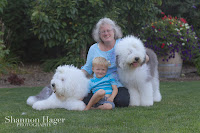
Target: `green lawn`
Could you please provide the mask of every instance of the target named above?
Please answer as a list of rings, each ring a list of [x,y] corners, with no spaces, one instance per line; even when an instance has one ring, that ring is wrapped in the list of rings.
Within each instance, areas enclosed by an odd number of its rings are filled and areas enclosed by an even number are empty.
[[[40,111],[33,110],[30,106],[26,105],[26,100],[28,96],[37,94],[41,89],[43,87],[31,88],[2,88],[0,95],[0,111],[1,115],[0,122],[0,133],[22,133],[26,132],[29,133],[33,132],[42,133],[48,132],[57,133],[78,133],[80,132],[85,133],[92,132],[127,133],[137,133],[135,132],[143,133],[145,132],[150,133],[159,133],[163,132],[170,133],[177,133],[175,132],[184,133],[188,133],[192,132],[196,133],[200,131],[200,81],[192,81],[188,82],[161,82],[160,88],[163,99],[160,103],[156,103],[151,107],[139,107],[117,108],[113,110],[107,111],[95,110],[91,110],[83,112],[77,111],[68,111],[64,109],[59,109]],[[20,120],[28,121],[28,125],[20,124]],[[43,116],[44,118],[44,124],[43,121]],[[48,118],[48,123],[47,120],[47,116]]]

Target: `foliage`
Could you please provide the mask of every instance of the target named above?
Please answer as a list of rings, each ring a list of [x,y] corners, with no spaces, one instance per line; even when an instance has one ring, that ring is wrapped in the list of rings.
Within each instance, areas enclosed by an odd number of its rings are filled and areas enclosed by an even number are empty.
[[[177,1],[171,0],[166,0],[168,1],[163,1],[163,3],[161,7],[162,11],[168,14],[170,14],[174,16],[182,17],[186,18],[189,24],[194,26],[194,29],[198,36],[200,36],[200,12],[200,4],[199,0],[175,0]]]
[[[144,23],[148,20],[155,19],[155,14],[160,11],[155,6],[156,2],[159,6],[163,0],[147,0],[143,1],[135,0],[127,1],[119,0],[72,0],[20,0],[22,1],[9,0],[3,14],[1,14],[2,20],[5,25],[5,29],[4,40],[6,47],[10,49],[12,53],[16,54],[24,61],[35,61],[42,60],[49,55],[49,50],[60,49],[50,53],[50,57],[57,58],[65,57],[69,60],[67,60],[70,64],[74,63],[79,66],[83,64],[89,45],[94,44],[93,40],[91,36],[92,29],[98,20],[103,17],[109,17],[117,22],[121,26],[124,33],[127,34],[138,33],[140,25]],[[61,64],[67,61],[59,62]],[[37,36],[40,40],[40,41],[35,37]],[[3,1],[7,2],[6,0],[1,0]]]
[[[4,30],[2,29],[3,25],[2,21],[1,23],[1,17],[0,20],[0,63],[1,61],[4,57],[5,55],[9,53],[9,50],[7,49],[5,49],[4,41],[3,40]],[[6,5],[7,4],[7,0],[1,0],[0,3],[0,13],[3,13],[3,9]]]
[[[8,71],[7,72],[8,66],[11,66],[6,62],[5,61],[5,57],[9,52],[9,50],[5,50],[4,47],[5,49],[5,45],[1,44],[0,45],[0,78],[3,73],[7,73]]]
[[[45,72],[49,72],[56,69],[59,65],[72,64],[75,66],[80,67],[78,68],[82,67],[79,65],[84,63],[84,60],[78,57],[72,57],[72,55],[69,51],[65,57],[62,57],[54,59],[47,59],[42,65],[43,69]]]
[[[200,76],[200,51],[194,61],[195,67],[197,68],[197,72]]]
[[[5,49],[5,45],[3,44],[3,40],[0,40],[0,63],[2,59],[3,61],[3,57],[4,58],[6,54],[9,54],[9,50],[7,49]],[[0,30],[0,34],[2,33]],[[0,36],[1,36],[2,35],[0,35]]]
[[[3,37],[4,33],[3,24],[1,20],[1,16],[0,19],[0,78],[2,74],[6,71],[6,66],[5,68],[6,64],[4,61],[5,60],[5,56],[9,54],[9,49],[6,49],[6,45],[5,47]],[[4,9],[7,3],[7,0],[1,0],[0,3],[0,14],[4,13],[3,12],[3,8]]]
[[[94,24],[96,20],[95,18],[99,19],[100,11],[103,12],[102,8],[100,8],[102,4],[102,2],[98,0],[92,1],[88,1],[82,0],[78,1],[74,0],[47,0],[45,1],[38,1],[35,5],[34,11],[33,11],[31,19],[34,25],[33,30],[36,35],[38,35],[39,39],[40,39],[44,40],[45,46],[52,47],[56,48],[54,47],[58,46],[62,48],[62,50],[58,51],[61,56],[65,53],[71,52],[71,59],[72,61],[74,57],[79,57],[80,59],[80,54],[83,49],[86,49],[87,44],[91,44],[92,43],[92,39],[90,35]],[[92,11],[87,9],[92,9],[95,7],[99,7],[100,10],[96,10]]]
[[[18,69],[18,65],[21,63],[19,57],[18,57],[15,55],[11,53],[10,53],[5,56],[4,57],[1,61],[0,59],[0,77],[5,74],[14,73],[18,72],[19,71]]]
[[[192,60],[196,55],[197,54],[193,51],[197,49],[200,53],[200,44],[199,39],[194,31],[192,26],[189,26],[185,19],[181,18],[173,17],[169,15],[168,18],[163,12],[161,13],[165,16],[160,20],[156,21],[145,27],[143,27],[141,35],[143,36],[144,42],[146,46],[152,49],[156,52],[158,56],[165,57],[167,57],[162,61],[168,61],[168,59],[173,58],[174,58],[176,52],[180,53],[181,56],[183,60]]]
[[[200,83],[199,81],[187,81],[183,82],[177,81],[179,82],[161,82],[160,86],[161,92],[163,98],[161,102],[157,103],[150,107],[136,107],[116,108],[113,110],[100,110],[78,111],[70,111],[63,109],[52,109],[41,111],[34,110],[31,106],[26,105],[26,101],[29,96],[35,95],[41,91],[42,87],[35,87],[27,88],[29,87],[7,88],[1,89],[0,98],[0,110],[1,114],[0,125],[0,132],[5,133],[17,132],[21,132],[36,133],[34,132],[45,133],[47,132],[52,133],[63,133],[67,132],[72,133],[92,133],[96,132],[101,133],[146,133],[158,133],[162,132],[169,133],[188,133],[192,132],[196,133],[200,131],[200,125],[199,127],[200,118],[198,114],[200,114],[199,106],[200,96],[199,98],[200,93],[199,89]],[[31,121],[38,119],[40,120],[38,126],[34,123],[30,122],[28,126],[23,125],[19,125],[15,122],[11,123],[6,123],[7,120],[4,118],[8,116],[13,116],[13,121],[17,118],[26,118]],[[43,122],[43,116],[49,116],[49,121],[48,125],[45,118],[46,125],[42,126]],[[59,120],[59,118],[64,119],[64,122],[52,123]]]
[[[33,33],[33,32],[29,30],[33,27],[32,26],[30,18],[30,12],[32,9],[31,1],[32,2],[36,0],[22,0],[18,1],[14,0],[8,0],[6,7],[5,5],[4,11],[1,15],[2,21],[4,24],[4,30],[5,28],[4,35],[4,43],[7,48],[9,48],[10,52],[11,52],[19,56],[21,60],[26,61],[32,61],[32,59],[37,57],[37,55],[41,55],[42,52],[43,54],[43,47],[45,47],[41,44],[41,40],[39,43],[38,39]],[[39,51],[32,51],[36,49]],[[41,56],[37,58],[40,60]]]
[[[40,39],[44,41],[45,46],[53,48],[58,47],[62,49],[55,54],[57,54],[56,58],[64,59],[61,57],[67,57],[68,60],[63,62],[56,62],[56,64],[69,62],[79,65],[83,65],[83,62],[80,62],[81,59],[86,59],[86,52],[89,46],[94,43],[91,36],[92,30],[94,26],[100,18],[105,17],[109,17],[117,22],[121,26],[124,33],[127,34],[136,33],[139,29],[138,27],[147,20],[154,19],[153,15],[160,11],[155,7],[154,3],[157,2],[160,4],[161,0],[149,0],[142,2],[138,0],[105,0],[107,1],[101,0],[45,0],[46,1],[42,0],[34,2],[34,8],[32,12],[31,20],[33,24],[33,31]]]
[[[124,35],[127,35],[134,34],[138,35],[139,31],[140,31],[142,26],[146,24],[148,22],[150,22],[156,19],[156,15],[160,13],[162,11],[156,7],[162,3],[162,0],[147,0],[143,1],[139,0],[113,0],[111,5],[112,5],[114,9],[113,11],[117,13],[112,13],[116,15],[116,20],[118,23],[122,28]],[[111,10],[110,12],[112,12]],[[112,16],[114,16],[113,14]]]
[[[95,22],[95,18],[99,19],[100,11],[103,12],[102,8],[99,8],[101,10],[96,10],[92,11],[87,9],[92,9],[96,6],[97,7],[101,7],[102,2],[97,0],[93,1],[88,1],[82,0],[78,1],[74,0],[48,0],[44,1],[37,1],[37,2],[33,11],[31,19],[34,25],[33,28],[34,33],[41,39],[44,41],[45,46],[54,48],[56,47],[60,47],[60,51],[57,51],[57,59],[53,60],[52,64],[49,60],[43,65],[51,63],[50,67],[44,69],[54,69],[55,67],[64,63],[70,63],[70,64],[74,63],[78,65],[84,64],[82,60],[82,62],[79,61],[81,58],[80,56],[82,52],[86,51],[87,44],[92,44],[92,39],[90,35],[92,29]],[[57,60],[59,59],[63,59],[65,58],[68,60]],[[74,60],[75,58],[79,58],[78,60]],[[82,58],[84,59],[84,55]]]
[[[0,13],[3,13],[3,10],[7,3],[7,0],[1,0],[0,3]]]
[[[5,44],[4,46],[3,40],[0,40],[0,77],[4,74],[9,74],[7,73],[17,71],[17,64],[19,64],[19,58],[17,56],[13,56],[13,54],[11,54],[9,49],[6,49]],[[3,32],[0,31],[0,36],[3,35]]]

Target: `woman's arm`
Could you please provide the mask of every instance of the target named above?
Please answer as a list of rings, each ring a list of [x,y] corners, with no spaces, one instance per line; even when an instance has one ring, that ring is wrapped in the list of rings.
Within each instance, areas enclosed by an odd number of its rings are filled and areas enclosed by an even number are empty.
[[[86,70],[82,69],[81,70],[85,75],[87,78],[92,78],[92,74],[91,76]]]
[[[84,73],[87,77],[92,74],[92,63],[94,56],[94,54],[95,50],[94,45],[92,45],[89,50],[87,55],[87,59],[85,65],[80,68],[82,69]]]
[[[82,69],[81,70],[85,75],[87,78],[89,74],[86,70]]]

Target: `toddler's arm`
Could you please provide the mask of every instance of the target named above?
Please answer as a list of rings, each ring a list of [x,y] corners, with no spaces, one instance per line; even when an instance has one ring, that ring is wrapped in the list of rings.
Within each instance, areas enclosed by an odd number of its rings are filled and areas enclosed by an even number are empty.
[[[107,100],[111,102],[113,102],[113,101],[116,96],[118,92],[118,89],[116,85],[112,85],[112,87],[113,91],[111,95]]]

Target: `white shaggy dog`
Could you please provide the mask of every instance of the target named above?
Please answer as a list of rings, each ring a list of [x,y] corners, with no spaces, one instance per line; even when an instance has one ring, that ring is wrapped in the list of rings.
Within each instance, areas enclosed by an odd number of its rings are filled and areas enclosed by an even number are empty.
[[[130,106],[149,106],[153,105],[154,101],[157,102],[161,101],[161,96],[159,88],[159,80],[157,66],[158,68],[158,63],[156,54],[151,50],[149,49],[145,49],[145,48],[141,40],[133,36],[128,36],[124,38],[123,38],[116,47],[115,51],[116,53],[116,60],[118,68],[118,72],[120,80],[125,87],[129,90],[130,96]],[[149,59],[148,63],[145,63],[146,55],[146,53],[149,57]]]
[[[57,68],[52,80],[51,81],[51,87],[46,87],[36,96],[30,96],[27,100],[27,104],[33,106],[31,107],[37,110],[41,110],[59,108],[64,108],[68,110],[83,110],[85,107],[84,101],[79,100],[85,97],[88,93],[88,80],[84,74],[81,70],[71,65],[63,65],[65,66],[60,66]]]

